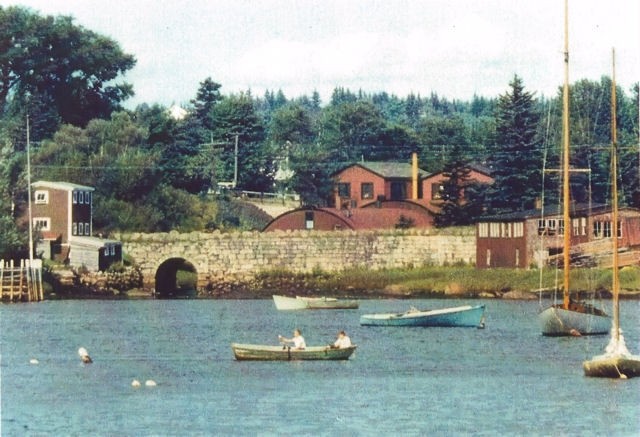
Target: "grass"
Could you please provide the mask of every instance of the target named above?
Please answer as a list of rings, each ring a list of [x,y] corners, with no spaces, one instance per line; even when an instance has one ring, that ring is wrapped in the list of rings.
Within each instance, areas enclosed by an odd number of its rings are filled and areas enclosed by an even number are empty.
[[[540,270],[506,269],[478,269],[467,266],[458,266],[444,267],[426,266],[417,268],[380,270],[351,269],[336,273],[326,273],[316,269],[310,274],[295,274],[283,270],[263,272],[258,276],[259,282],[272,284],[283,283],[301,283],[306,290],[343,291],[348,290],[365,292],[380,291],[401,295],[443,295],[448,294],[465,295],[476,295],[484,293],[499,295],[509,291],[536,292],[541,289],[551,291],[562,286],[562,271],[544,270],[541,275]],[[593,291],[606,292],[611,290],[611,271],[607,269],[572,269],[571,274],[571,289],[576,292]],[[640,267],[625,267],[621,272],[621,290],[640,291]]]

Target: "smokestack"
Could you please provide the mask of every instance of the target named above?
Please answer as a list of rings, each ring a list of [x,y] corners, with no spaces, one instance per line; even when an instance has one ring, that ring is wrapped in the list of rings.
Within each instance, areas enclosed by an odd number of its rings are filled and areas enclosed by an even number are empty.
[[[418,200],[418,165],[417,152],[413,152],[412,155],[412,200]]]

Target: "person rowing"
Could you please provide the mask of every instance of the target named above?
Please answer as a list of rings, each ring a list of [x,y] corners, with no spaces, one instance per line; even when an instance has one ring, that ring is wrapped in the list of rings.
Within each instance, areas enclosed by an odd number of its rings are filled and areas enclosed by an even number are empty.
[[[293,338],[286,338],[278,334],[279,341],[284,344],[293,343],[294,347],[293,348],[297,350],[303,350],[307,347],[303,336],[302,335],[300,330],[296,328],[293,332]]]

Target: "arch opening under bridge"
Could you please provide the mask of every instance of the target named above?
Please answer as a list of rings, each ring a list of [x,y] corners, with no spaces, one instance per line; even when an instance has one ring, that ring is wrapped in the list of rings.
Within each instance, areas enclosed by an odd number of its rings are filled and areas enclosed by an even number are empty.
[[[155,296],[159,298],[192,298],[197,296],[197,279],[198,273],[194,265],[184,258],[174,257],[166,260],[161,263],[155,273]]]

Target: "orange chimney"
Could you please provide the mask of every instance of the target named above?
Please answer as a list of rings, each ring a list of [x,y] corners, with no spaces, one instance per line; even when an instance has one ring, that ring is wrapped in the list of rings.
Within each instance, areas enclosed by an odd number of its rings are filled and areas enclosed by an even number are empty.
[[[418,165],[417,152],[413,152],[412,157],[412,199],[414,200],[418,200]]]

